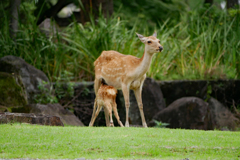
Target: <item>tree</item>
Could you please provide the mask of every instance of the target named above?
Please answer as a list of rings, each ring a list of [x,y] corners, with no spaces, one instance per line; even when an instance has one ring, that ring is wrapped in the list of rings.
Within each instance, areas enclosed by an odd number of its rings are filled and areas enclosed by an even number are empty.
[[[9,29],[10,35],[12,38],[16,37],[16,33],[18,29],[18,20],[19,10],[21,2],[21,0],[11,0],[10,3],[10,10],[11,10],[10,12],[11,16],[10,21],[10,25]]]

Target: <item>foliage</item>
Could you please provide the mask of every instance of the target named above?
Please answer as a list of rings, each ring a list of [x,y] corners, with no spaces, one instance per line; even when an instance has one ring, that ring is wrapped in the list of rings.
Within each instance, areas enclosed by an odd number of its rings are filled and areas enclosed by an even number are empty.
[[[34,98],[35,102],[38,103],[44,104],[51,103],[57,103],[58,101],[58,100],[54,94],[54,92],[53,88],[48,82],[42,81],[38,84],[38,88],[40,92],[41,93],[36,94]]]
[[[160,128],[164,128],[170,124],[168,123],[164,123],[160,121],[154,120],[154,121],[156,124],[157,125],[153,127]]]
[[[107,159],[111,158],[116,159],[186,159],[238,159],[240,155],[239,149],[240,139],[236,137],[240,137],[240,132],[207,131],[194,130],[172,129],[146,128],[137,128],[132,127],[128,128],[114,127],[56,127],[32,125],[20,124],[2,124],[0,127],[0,158],[15,159],[23,158],[38,159],[74,159],[78,158],[95,159]]]
[[[127,26],[131,28],[135,25],[136,22],[144,24],[146,24],[147,22],[148,28],[149,26],[152,33],[154,29],[154,27],[158,26],[163,23],[171,17],[174,17],[169,24],[170,25],[174,25],[181,20],[181,14],[185,13],[187,8],[187,4],[183,1],[175,0],[152,0],[150,4],[148,0],[134,0],[130,1],[126,0],[118,0],[114,1],[114,9],[115,11],[120,10],[118,16],[128,21]],[[141,28],[139,32],[143,32],[145,26]]]
[[[0,10],[2,10],[0,36],[0,57],[7,55],[13,55],[21,57],[29,63],[41,70],[45,72],[51,81],[56,81],[65,70],[72,74],[69,81],[90,81],[94,79],[94,70],[93,63],[103,50],[115,50],[124,54],[128,54],[136,56],[140,58],[144,50],[144,46],[138,39],[134,32],[138,32],[146,36],[151,35],[155,29],[164,48],[163,53],[157,53],[153,58],[152,64],[147,75],[150,77],[160,80],[189,79],[236,79],[240,78],[240,43],[239,39],[240,35],[240,11],[231,9],[228,13],[214,6],[208,7],[204,6],[200,3],[196,5],[194,9],[189,9],[188,3],[172,0],[154,0],[151,4],[144,0],[139,1],[132,1],[128,5],[124,0],[120,0],[115,3],[115,10],[118,10],[115,15],[106,20],[101,14],[96,22],[92,16],[91,21],[84,25],[73,22],[67,28],[60,28],[56,31],[50,30],[48,35],[43,34],[36,24],[33,14],[34,3],[27,1],[21,5],[21,14],[25,17],[20,19],[19,31],[15,40],[11,39],[9,35],[9,16],[4,10],[5,6],[0,5]],[[30,15],[27,11],[31,10]]]
[[[67,71],[63,71],[65,72],[61,74],[59,78],[58,76],[56,79],[55,87],[55,91],[56,95],[59,100],[62,98],[67,98],[65,97],[72,98],[74,95],[74,85],[76,85],[72,82],[69,81],[72,79],[72,73],[71,73]]]
[[[60,104],[64,105],[65,101],[68,101],[73,98],[74,94],[74,89],[75,83],[71,82],[70,83],[71,75],[73,74],[69,73],[71,72],[65,71],[60,75],[61,76],[56,78],[56,81],[54,86],[50,83],[43,81],[40,84],[39,82],[38,88],[40,91],[40,93],[35,95],[35,99],[36,103],[40,103],[44,104],[51,103],[62,103]]]

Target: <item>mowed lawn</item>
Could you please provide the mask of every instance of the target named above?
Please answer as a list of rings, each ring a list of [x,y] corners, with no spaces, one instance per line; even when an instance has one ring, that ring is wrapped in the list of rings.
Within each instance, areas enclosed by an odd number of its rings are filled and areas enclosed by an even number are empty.
[[[128,128],[113,127],[115,128],[99,127],[57,127],[21,124],[2,124],[0,127],[0,158],[28,158],[51,159],[63,159],[68,158],[73,159],[78,158],[97,159],[97,158],[106,159],[111,158],[118,159],[183,159],[187,158],[192,159],[240,159],[240,132],[220,131],[205,131],[195,130],[173,129],[145,128],[136,128],[132,127]]]

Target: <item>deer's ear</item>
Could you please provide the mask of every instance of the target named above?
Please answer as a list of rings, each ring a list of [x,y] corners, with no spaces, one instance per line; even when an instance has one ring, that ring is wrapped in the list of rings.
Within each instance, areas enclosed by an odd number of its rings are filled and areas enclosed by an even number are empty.
[[[152,36],[157,37],[157,33],[155,31]]]
[[[146,40],[146,39],[143,35],[136,33],[140,40],[144,43]]]

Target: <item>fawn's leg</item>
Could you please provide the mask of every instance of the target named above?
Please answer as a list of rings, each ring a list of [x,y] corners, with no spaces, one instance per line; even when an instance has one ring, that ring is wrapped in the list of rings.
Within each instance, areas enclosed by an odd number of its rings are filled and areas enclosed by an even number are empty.
[[[117,106],[116,101],[113,105],[113,111],[116,118],[118,122],[121,127],[124,127],[121,121],[120,120],[117,109]]]
[[[99,106],[97,103],[97,109],[92,122],[92,126],[94,124],[95,120],[97,117],[102,107],[103,106]]]
[[[108,110],[108,116],[109,114],[108,119],[110,116],[110,122],[109,126],[113,127],[114,126],[112,116],[112,107],[110,103],[108,103],[110,102],[106,103],[106,110]]]
[[[106,105],[103,109],[104,109],[105,119],[107,128],[108,127],[110,126],[109,117],[109,112],[107,108],[106,109]]]
[[[96,109],[97,103],[97,101],[95,97],[94,108],[93,106],[93,111],[90,123],[89,122],[89,126],[93,126],[94,122],[93,119],[95,116]]]

